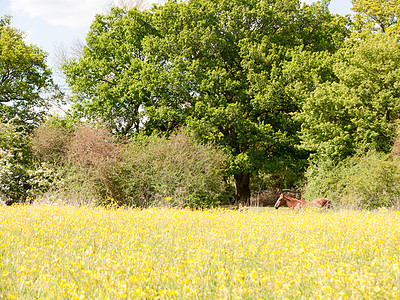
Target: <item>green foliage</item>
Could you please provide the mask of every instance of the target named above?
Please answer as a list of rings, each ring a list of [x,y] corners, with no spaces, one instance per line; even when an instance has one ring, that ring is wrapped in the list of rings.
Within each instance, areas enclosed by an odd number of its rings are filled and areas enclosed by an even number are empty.
[[[124,196],[121,204],[144,206],[162,205],[184,207],[211,207],[226,201],[229,195],[228,186],[224,183],[223,172],[225,165],[225,157],[221,152],[210,146],[201,145],[188,138],[184,132],[180,131],[169,138],[159,137],[155,135],[148,137],[143,136],[134,140],[132,144],[127,147],[118,171],[114,178],[121,186]]]
[[[43,162],[43,163],[35,165],[32,169],[28,170],[28,175],[26,183],[29,185],[29,189],[27,191],[27,201],[31,202],[37,199],[39,199],[44,195],[46,195],[46,193],[53,192],[60,186],[60,182],[62,182],[62,177],[64,174],[52,164],[47,163]]]
[[[114,131],[123,135],[130,135],[134,130],[138,130],[142,120],[140,109],[149,101],[149,94],[146,88],[146,84],[143,80],[143,65],[147,59],[143,51],[142,41],[147,35],[155,33],[147,14],[136,9],[126,10],[114,7],[108,15],[97,15],[86,38],[86,45],[83,50],[82,56],[78,59],[72,59],[63,66],[67,80],[74,94],[72,101],[75,103],[73,107],[76,114],[90,120],[103,122],[113,126]]]
[[[370,32],[399,32],[399,20],[398,18],[400,14],[400,0],[352,0],[353,5],[352,9],[357,13],[354,15],[355,27],[359,32],[365,31]]]
[[[339,82],[327,82],[317,85],[315,91],[311,92],[303,105],[302,111],[298,116],[302,124],[302,139],[304,148],[314,152],[312,159],[319,162],[330,160],[334,165],[349,156],[371,150],[375,150],[388,153],[391,149],[394,134],[396,130],[395,124],[400,115],[400,92],[399,88],[400,74],[400,49],[397,39],[392,36],[378,34],[371,36],[354,48],[345,50],[337,54],[339,58],[333,68]]]
[[[338,56],[326,51],[321,51],[315,52],[304,50],[303,45],[290,51],[288,54],[289,59],[283,63],[282,70],[282,75],[281,82],[282,88],[288,96],[294,99],[294,103],[301,107],[310,93],[314,91],[318,85],[328,82],[336,82],[338,79],[334,71],[333,66],[338,60]]]
[[[299,125],[290,114],[298,110],[297,100],[286,90],[285,81],[289,72],[283,73],[282,66],[292,59],[292,50],[322,51],[333,52],[338,49],[347,33],[344,19],[330,14],[326,3],[300,7],[299,1],[220,1],[194,0],[180,3],[170,2],[156,11],[155,17],[160,35],[146,39],[149,53],[149,60],[154,64],[161,67],[152,76],[152,80],[157,83],[157,89],[152,91],[157,100],[151,111],[162,111],[165,106],[170,108],[187,115],[186,120],[189,129],[203,142],[210,142],[216,144],[229,154],[229,173],[237,178],[237,196],[242,202],[248,199],[247,183],[241,187],[239,183],[244,178],[259,171],[283,173],[287,167],[299,171],[303,168],[301,161],[307,156],[294,146],[300,142],[297,136]],[[157,114],[158,119],[163,119],[161,114]],[[287,153],[291,153],[291,159],[287,158]]]
[[[347,159],[335,166],[325,162],[318,165],[313,165],[308,171],[308,182],[304,196],[307,200],[311,200],[317,197],[325,196],[333,200],[334,205],[357,208],[370,208],[398,206],[400,202],[400,188],[398,184],[400,177],[400,160],[396,157],[374,151],[371,151],[362,156],[355,156]]]
[[[29,171],[31,168],[33,163],[32,158],[29,139],[21,130],[20,126],[13,124],[12,121],[6,123],[0,123],[0,200],[10,203],[25,201],[30,187],[27,181],[29,180]]]
[[[24,184],[28,176],[27,172],[23,166],[19,164],[15,164],[13,161],[13,156],[11,152],[0,148],[0,200],[8,204],[20,201],[25,201],[27,194],[27,188]]]
[[[5,17],[0,19],[0,116],[1,122],[6,122],[18,116],[20,125],[24,125],[24,130],[31,130],[40,123],[50,106],[51,102],[60,100],[62,96],[57,87],[52,81],[50,69],[46,65],[46,54],[36,46],[32,45],[27,45],[24,41],[24,35],[18,30],[10,26],[10,17]]]

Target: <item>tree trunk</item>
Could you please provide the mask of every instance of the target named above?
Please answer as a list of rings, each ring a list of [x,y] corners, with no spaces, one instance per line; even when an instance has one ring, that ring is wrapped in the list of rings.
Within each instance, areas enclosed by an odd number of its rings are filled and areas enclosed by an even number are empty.
[[[234,176],[235,180],[236,198],[238,202],[244,206],[246,205],[250,205],[250,189],[249,185],[250,181],[250,174],[246,173],[243,173],[239,174],[235,174]]]

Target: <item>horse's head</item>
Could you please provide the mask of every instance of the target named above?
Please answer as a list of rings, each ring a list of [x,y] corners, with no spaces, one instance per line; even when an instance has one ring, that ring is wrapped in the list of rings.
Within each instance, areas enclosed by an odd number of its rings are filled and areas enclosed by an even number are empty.
[[[275,209],[277,209],[281,206],[286,204],[286,200],[283,193],[281,193],[280,196],[275,204]]]

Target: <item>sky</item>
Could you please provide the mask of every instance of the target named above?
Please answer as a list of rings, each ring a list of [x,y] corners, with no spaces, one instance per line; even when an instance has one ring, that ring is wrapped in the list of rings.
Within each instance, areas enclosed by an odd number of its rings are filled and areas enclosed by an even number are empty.
[[[30,44],[34,44],[38,46],[49,54],[48,65],[54,68],[56,65],[56,57],[60,53],[60,49],[68,49],[72,45],[78,41],[84,41],[96,13],[104,13],[108,7],[114,3],[123,2],[125,0],[0,0],[0,16],[8,15],[12,15],[12,26],[22,30],[26,35],[26,41]],[[351,13],[351,0],[332,0],[329,7],[331,12],[343,15]],[[152,2],[162,3],[166,0],[135,0],[143,2],[142,6],[149,7]],[[303,0],[306,2],[314,2],[317,0]]]

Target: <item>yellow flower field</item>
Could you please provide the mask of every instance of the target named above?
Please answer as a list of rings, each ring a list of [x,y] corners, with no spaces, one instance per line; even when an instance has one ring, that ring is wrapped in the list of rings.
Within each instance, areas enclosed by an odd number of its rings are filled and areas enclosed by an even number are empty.
[[[0,299],[211,299],[397,299],[400,295],[400,212],[382,210],[374,212],[309,210],[305,211],[292,211],[287,209],[243,211],[215,210],[198,211],[166,209],[113,209],[47,205],[33,205],[29,206],[0,207]]]

